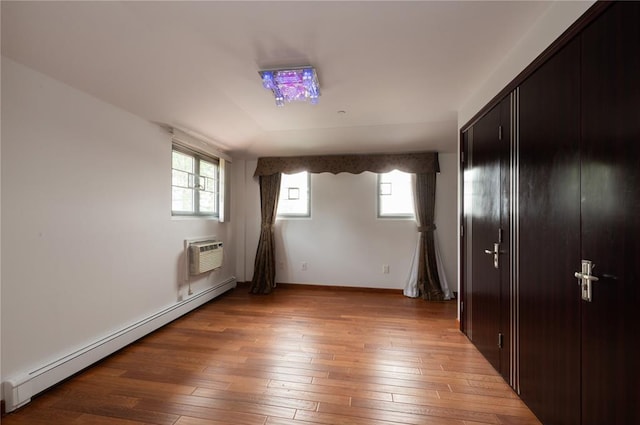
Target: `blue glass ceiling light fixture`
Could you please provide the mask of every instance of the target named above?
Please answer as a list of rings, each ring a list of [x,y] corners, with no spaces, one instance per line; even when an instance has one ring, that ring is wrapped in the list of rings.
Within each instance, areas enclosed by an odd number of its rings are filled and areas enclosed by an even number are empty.
[[[284,102],[301,101],[307,101],[313,104],[317,104],[320,93],[316,70],[312,67],[301,67],[297,68],[259,71],[261,76],[264,88],[269,89],[273,92],[277,106],[284,106]]]

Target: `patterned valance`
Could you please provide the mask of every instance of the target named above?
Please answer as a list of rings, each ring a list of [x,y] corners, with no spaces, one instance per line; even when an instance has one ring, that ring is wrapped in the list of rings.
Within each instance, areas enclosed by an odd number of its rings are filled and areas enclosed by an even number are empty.
[[[265,176],[277,173],[293,174],[303,171],[307,171],[311,173],[320,173],[327,172],[335,174],[343,172],[354,174],[359,174],[365,171],[377,173],[385,173],[395,169],[410,173],[439,173],[438,152],[420,152],[419,153],[381,154],[305,156],[293,157],[265,157],[259,158],[254,176]]]

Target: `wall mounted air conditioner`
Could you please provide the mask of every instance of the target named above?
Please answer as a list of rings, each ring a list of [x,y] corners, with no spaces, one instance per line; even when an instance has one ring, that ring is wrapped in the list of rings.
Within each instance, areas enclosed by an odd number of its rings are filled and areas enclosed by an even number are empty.
[[[223,243],[220,241],[214,241],[211,240],[207,241],[189,242],[189,271],[192,276],[216,269],[222,266],[223,256]]]

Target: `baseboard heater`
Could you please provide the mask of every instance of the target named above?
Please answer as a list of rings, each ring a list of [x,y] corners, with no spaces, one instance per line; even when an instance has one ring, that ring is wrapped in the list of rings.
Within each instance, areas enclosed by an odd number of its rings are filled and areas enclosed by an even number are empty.
[[[10,412],[28,403],[32,397],[124,347],[209,301],[229,290],[235,288],[237,284],[235,276],[226,280],[137,322],[130,325],[62,358],[27,373],[17,375],[3,382],[3,386],[6,411]]]

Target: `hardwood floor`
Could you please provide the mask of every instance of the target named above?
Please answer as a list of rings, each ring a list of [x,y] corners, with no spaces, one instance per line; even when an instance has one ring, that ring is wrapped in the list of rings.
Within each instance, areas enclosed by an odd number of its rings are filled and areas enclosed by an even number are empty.
[[[35,398],[27,406],[2,418],[3,425],[111,424],[130,425],[150,424],[167,425],[294,425],[317,424],[345,425],[450,424],[540,424],[531,412],[457,328],[455,302],[429,303],[419,299],[409,299],[396,292],[377,292],[287,285],[268,296],[249,295],[247,287],[241,286],[118,352],[78,375]]]

